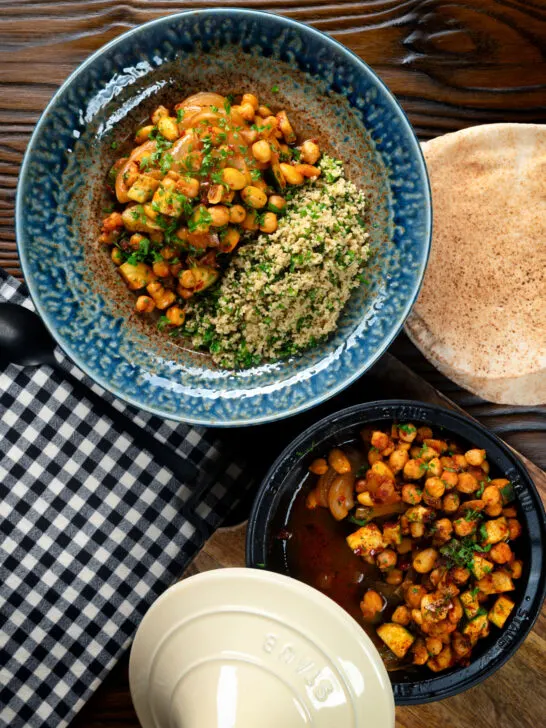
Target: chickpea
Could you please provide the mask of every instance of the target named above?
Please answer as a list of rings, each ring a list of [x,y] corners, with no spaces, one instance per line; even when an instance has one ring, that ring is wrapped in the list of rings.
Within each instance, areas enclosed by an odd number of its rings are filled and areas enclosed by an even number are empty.
[[[514,560],[509,566],[511,574],[513,579],[517,579],[521,577],[523,568],[523,563],[519,560]]]
[[[293,166],[303,177],[308,178],[314,179],[320,176],[321,172],[320,168],[312,165],[304,164],[297,164]]]
[[[221,239],[220,248],[221,252],[228,253],[235,249],[240,239],[240,234],[238,230],[232,227],[228,227],[221,235]]]
[[[419,458],[409,460],[405,465],[403,471],[405,478],[412,480],[416,480],[422,478],[425,474],[424,461]]]
[[[457,490],[463,493],[468,494],[475,492],[479,487],[478,481],[471,474],[467,472],[461,472],[458,477]]]
[[[406,444],[410,444],[410,449],[409,452],[411,457],[415,459],[419,458],[422,450],[426,449],[421,445],[417,445],[411,446],[411,445],[412,444],[408,443]]]
[[[434,535],[435,539],[436,539],[442,542],[446,542],[450,539],[453,530],[453,526],[449,518],[443,518],[436,521],[433,525],[436,527],[436,531]]]
[[[426,438],[423,443],[428,447],[435,450],[438,455],[442,454],[448,450],[448,446],[446,441],[441,440],[432,438]]]
[[[222,205],[218,205],[207,208],[212,220],[210,224],[214,227],[222,227],[228,224],[230,220],[230,210],[226,207]]]
[[[423,523],[412,522],[410,525],[410,531],[412,538],[418,539],[423,537],[425,532],[425,527]]]
[[[261,139],[263,140],[256,141],[252,146],[252,153],[254,157],[258,162],[263,163],[267,163],[271,161],[272,153],[270,145],[268,141]]]
[[[179,274],[182,269],[182,263],[178,262],[179,263],[174,263],[169,265],[170,272],[172,276],[178,277]]]
[[[245,102],[240,104],[242,105],[231,107],[236,111],[247,121],[254,121],[256,111],[253,105],[247,102]]]
[[[170,260],[176,256],[176,252],[173,248],[166,246],[160,250],[161,257],[165,260]]]
[[[371,472],[376,473],[379,477],[393,481],[395,478],[394,474],[387,464],[382,461],[378,461],[373,464],[371,468]]]
[[[282,212],[286,205],[286,200],[282,196],[274,194],[269,197],[268,204],[268,209],[278,214]]]
[[[490,558],[496,563],[500,564],[504,564],[510,562],[513,557],[513,553],[510,547],[507,543],[500,542],[492,546],[492,547],[489,553]]]
[[[306,498],[306,508],[310,509],[311,510],[315,510],[318,506],[316,490],[314,488],[313,490],[309,492]]]
[[[396,547],[397,552],[400,554],[405,554],[411,552],[413,545],[411,538],[402,538],[400,543]]]
[[[142,295],[137,298],[135,306],[135,310],[139,313],[148,313],[152,312],[155,308],[155,304],[152,298],[148,296]]]
[[[513,540],[517,538],[521,535],[522,531],[521,525],[517,519],[513,518],[509,518],[507,521],[509,532],[509,540]]]
[[[439,553],[433,548],[427,548],[415,554],[412,564],[414,569],[419,573],[424,574],[429,572],[433,569]]]
[[[263,118],[266,118],[272,116],[272,112],[269,107],[268,107],[264,105],[260,105],[257,110],[259,115]]]
[[[486,460],[485,459],[481,465],[481,468],[486,475],[488,475],[490,471],[490,465],[488,461]]]
[[[423,639],[419,638],[414,643],[412,647],[413,660],[413,664],[418,665],[423,665],[427,662],[429,658],[429,654],[427,648]]]
[[[433,434],[431,428],[426,426],[422,426],[418,428],[417,427],[416,438],[417,441],[423,443],[426,439],[431,439]]]
[[[402,488],[402,499],[403,501],[412,505],[416,505],[421,502],[422,498],[422,492],[416,485],[412,484],[405,484]]]
[[[237,224],[242,223],[246,216],[246,212],[245,208],[241,205],[233,205],[229,210],[229,221]]]
[[[266,212],[263,216],[262,221],[259,228],[263,233],[271,234],[276,231],[278,226],[278,222],[276,214],[272,212]]]
[[[177,122],[175,118],[171,117],[163,117],[158,121],[157,125],[159,133],[166,139],[170,141],[175,141],[179,138],[179,134]]]
[[[119,266],[120,265],[124,262],[124,260],[122,252],[118,248],[114,247],[111,252],[111,259],[114,264]]]
[[[259,102],[257,97],[253,94],[249,93],[245,93],[242,97],[241,104],[249,103],[255,110],[257,110],[259,106]]]
[[[328,470],[328,465],[327,461],[323,458],[319,458],[314,460],[308,468],[310,472],[317,475],[321,475],[325,474]]]
[[[230,190],[224,188],[224,191],[222,197],[222,201],[225,203],[232,203],[235,196],[235,190],[231,189],[228,189]]]
[[[232,167],[227,167],[222,170],[222,179],[231,189],[236,191],[241,190],[246,186],[246,178],[244,174],[240,171]]]
[[[437,567],[430,572],[429,577],[430,581],[433,586],[438,587],[439,584],[446,575],[446,567]]]
[[[430,656],[434,656],[438,655],[442,651],[443,647],[443,643],[439,638],[435,637],[427,637],[425,641],[426,648]]]
[[[426,595],[426,589],[422,585],[412,584],[406,589],[405,594],[405,600],[407,604],[410,608],[420,608],[422,598]]]
[[[382,461],[382,456],[380,452],[375,448],[372,446],[368,452],[368,461],[370,465],[373,465],[374,463]]]
[[[390,443],[390,438],[386,433],[379,431],[373,431],[371,437],[371,445],[381,451],[387,448]]]
[[[399,433],[399,437],[402,441],[412,443],[415,439],[417,434],[417,430],[414,424],[409,423],[398,426]]]
[[[165,309],[172,305],[176,301],[176,296],[173,291],[165,289],[159,281],[153,281],[147,285],[147,290],[151,297],[152,297],[157,308],[161,310]]]
[[[433,457],[428,463],[428,475],[435,477],[440,477],[443,469],[442,468],[440,461],[438,457]]]
[[[517,516],[517,510],[515,507],[511,506],[509,507],[503,508],[502,513],[506,518],[516,518]]]
[[[280,169],[287,183],[291,185],[301,185],[304,181],[304,177],[302,173],[298,171],[295,167],[286,163],[280,163]]]
[[[467,656],[471,652],[472,648],[471,638],[458,632],[454,632],[451,643],[452,648],[454,652],[459,658]]]
[[[485,488],[481,497],[484,502],[486,507],[491,506],[496,506],[500,504],[502,505],[501,500],[501,495],[499,489],[495,486],[490,485]]]
[[[485,510],[486,515],[490,517],[496,517],[502,514],[502,505],[500,502],[499,504],[487,506]]]
[[[255,210],[249,210],[246,214],[245,218],[241,224],[241,226],[244,230],[253,231],[259,228],[257,214]]]
[[[466,452],[464,456],[465,456],[467,462],[472,466],[481,466],[485,459],[486,455],[485,449],[471,449]]]
[[[153,264],[152,268],[155,275],[159,277],[168,277],[170,274],[170,268],[167,262],[163,261],[158,261]]]
[[[154,125],[147,125],[137,130],[135,137],[135,142],[140,145],[147,141],[151,132],[154,130]]]
[[[151,116],[151,122],[156,126],[161,118],[165,118],[171,116],[169,111],[165,106],[159,105],[154,111]]]
[[[400,624],[403,626],[407,626],[411,620],[411,613],[407,606],[403,605],[399,605],[395,610],[392,615],[391,620],[396,623]]]
[[[177,306],[171,306],[166,312],[166,316],[169,320],[170,324],[177,326],[181,326],[184,322],[185,318],[185,314],[184,310]]]
[[[269,117],[264,117],[261,125],[263,130],[260,133],[261,136],[268,136],[270,135],[278,139],[282,137],[282,133],[279,128],[277,118],[273,115],[267,116]]]
[[[433,498],[440,498],[444,495],[445,491],[445,485],[441,479],[437,477],[430,477],[425,482],[425,492]]]
[[[320,156],[320,149],[318,145],[315,141],[311,140],[307,140],[303,142],[300,148],[301,156],[302,161],[308,164],[313,165],[317,162]]]
[[[457,536],[462,537],[468,536],[472,534],[476,528],[476,521],[471,520],[469,521],[464,518],[457,518],[453,523],[454,530]]]
[[[460,621],[463,616],[463,607],[461,601],[456,595],[452,600],[452,607],[448,614],[448,621],[454,624],[456,624]]]
[[[376,556],[376,563],[379,569],[386,570],[394,567],[397,561],[397,555],[395,551],[391,549],[386,549]]]
[[[276,117],[278,126],[285,140],[289,144],[296,142],[296,135],[290,122],[285,111],[284,110],[277,113]]]
[[[448,491],[456,487],[458,481],[458,477],[457,473],[449,471],[443,470],[440,476],[446,487]]]
[[[428,463],[435,459],[439,460],[439,456],[438,458],[439,453],[434,449],[425,444],[421,447],[417,456],[424,460],[424,461]],[[439,464],[440,471],[442,468],[440,462]]]
[[[396,449],[389,457],[389,466],[394,473],[400,472],[408,461],[409,457],[408,452],[404,450]]]
[[[468,462],[463,454],[453,454],[452,459],[453,463],[456,470],[461,471],[468,467]]]
[[[389,572],[385,578],[386,583],[393,585],[398,585],[402,583],[403,579],[403,572],[397,568],[392,568]]]
[[[351,472],[351,466],[350,462],[342,450],[338,448],[333,448],[330,452],[328,456],[328,463],[338,474],[342,474]]]
[[[241,193],[244,202],[249,206],[255,209],[260,209],[267,204],[267,196],[262,190],[255,186],[249,185],[244,188]]]
[[[460,499],[459,495],[455,492],[448,492],[444,497],[442,501],[442,509],[447,513],[455,513],[458,509],[460,505]]]
[[[451,577],[456,584],[459,585],[466,583],[470,577],[470,572],[467,568],[460,566],[454,566],[449,572]]]
[[[368,589],[364,595],[360,605],[363,617],[368,620],[375,618],[377,614],[383,610],[384,606],[384,601],[377,591],[370,589]]]

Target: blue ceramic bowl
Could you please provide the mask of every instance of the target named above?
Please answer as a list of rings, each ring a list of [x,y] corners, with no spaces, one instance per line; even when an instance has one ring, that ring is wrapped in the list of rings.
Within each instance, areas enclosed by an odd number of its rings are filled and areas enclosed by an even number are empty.
[[[276,15],[240,9],[190,11],[150,22],[116,39],[88,59],[57,92],[39,122],[27,150],[20,175],[16,211],[17,239],[24,275],[37,309],[60,346],[94,380],[127,402],[166,418],[215,426],[247,425],[283,418],[315,405],[349,385],[381,356],[400,329],[419,291],[429,252],[431,229],[431,202],[426,170],[418,143],[404,113],[380,79],[359,58],[332,39],[310,27]],[[152,325],[134,315],[132,300],[97,240],[102,207],[106,204],[104,178],[115,157],[115,141],[128,137],[158,103],[170,103],[198,90],[214,90],[220,93],[254,91],[267,104],[287,109],[298,131],[318,137],[322,146],[346,162],[349,175],[369,196],[370,243],[374,254],[368,269],[369,284],[355,291],[334,334],[313,350],[287,361],[238,372],[216,369],[204,355],[198,355],[157,334]]]

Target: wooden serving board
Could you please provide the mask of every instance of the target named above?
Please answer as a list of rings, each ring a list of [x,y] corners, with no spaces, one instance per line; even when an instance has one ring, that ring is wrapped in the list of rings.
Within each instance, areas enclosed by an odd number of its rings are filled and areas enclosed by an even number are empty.
[[[546,682],[544,678],[544,663],[546,659],[546,607],[543,608],[533,630],[515,656],[490,678],[480,685],[458,696],[439,702],[418,706],[398,707],[396,711],[396,727],[401,728],[538,728],[543,724],[546,705]],[[465,412],[391,355],[386,354],[371,372],[394,397],[403,397],[441,405]],[[246,522],[235,526],[217,530],[185,572],[184,577],[217,568],[245,566]],[[546,473],[516,451],[525,464],[535,483],[544,503],[546,503]]]

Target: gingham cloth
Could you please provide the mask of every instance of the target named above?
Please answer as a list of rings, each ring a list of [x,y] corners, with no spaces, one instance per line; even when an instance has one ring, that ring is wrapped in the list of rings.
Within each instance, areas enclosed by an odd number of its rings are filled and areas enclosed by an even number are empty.
[[[181,515],[181,505],[192,492],[147,453],[136,448],[126,436],[115,431],[109,418],[91,409],[83,387],[77,392],[50,367],[24,368],[10,366],[0,373],[0,726],[61,728],[68,724],[130,644],[136,628],[152,601],[179,576],[192,557],[251,484],[242,477],[242,463],[231,462],[220,440],[208,430],[168,422],[115,401],[116,407],[180,455],[193,461],[214,486],[193,514],[198,530]],[[33,308],[24,288],[0,269],[0,301],[9,301]],[[58,354],[65,367],[109,402],[115,399],[84,377],[63,354]]]

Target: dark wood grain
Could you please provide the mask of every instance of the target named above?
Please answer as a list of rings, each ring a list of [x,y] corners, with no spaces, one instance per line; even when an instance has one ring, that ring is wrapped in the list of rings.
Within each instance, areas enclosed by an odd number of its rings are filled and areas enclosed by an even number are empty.
[[[34,125],[56,88],[89,54],[124,31],[153,18],[190,8],[232,5],[270,10],[308,23],[328,33],[354,50],[378,72],[397,96],[422,140],[476,124],[500,121],[546,122],[546,0],[371,0],[367,2],[318,2],[314,0],[251,0],[245,3],[209,2],[180,3],[167,0],[134,0],[122,3],[105,0],[66,0],[59,2],[0,0],[0,266],[19,278],[21,274],[15,247],[14,216],[15,192],[20,163]],[[406,708],[398,712],[398,728],[521,727],[542,725],[542,714],[529,712],[546,700],[540,677],[545,654],[546,619],[545,615],[518,655],[493,678],[462,697],[419,708]],[[451,383],[430,366],[402,334],[390,350],[432,384],[538,464],[546,469],[546,408],[501,407],[485,403]],[[131,706],[127,681],[127,661],[123,659],[73,724],[77,728],[137,728],[138,724]]]

